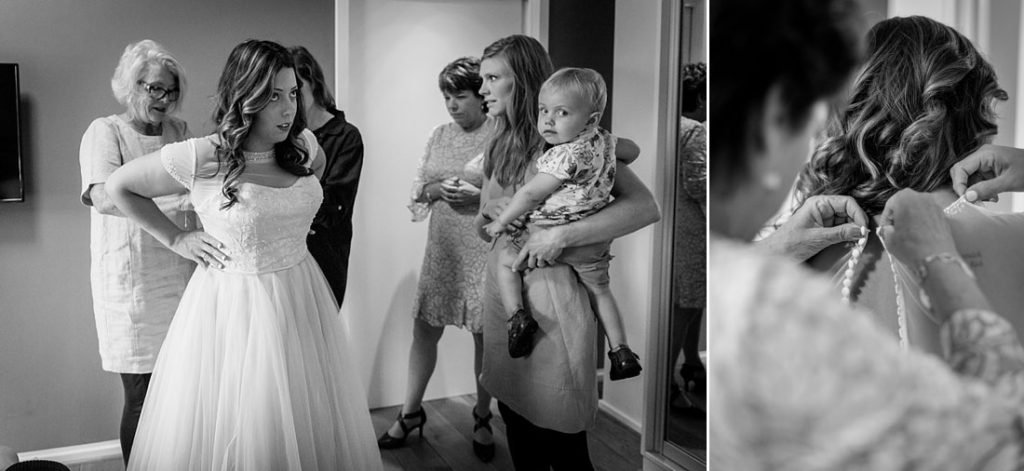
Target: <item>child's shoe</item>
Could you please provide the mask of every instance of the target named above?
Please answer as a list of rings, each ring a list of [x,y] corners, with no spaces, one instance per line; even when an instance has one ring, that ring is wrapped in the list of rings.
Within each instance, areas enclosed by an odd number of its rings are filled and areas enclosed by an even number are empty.
[[[518,309],[508,321],[508,347],[509,353],[512,358],[518,358],[527,356],[531,353],[533,346],[533,335],[539,328],[538,324],[534,318],[522,309]]]
[[[611,362],[609,376],[612,381],[635,377],[639,375],[642,369],[638,361],[638,357],[627,345],[621,345],[607,353]]]

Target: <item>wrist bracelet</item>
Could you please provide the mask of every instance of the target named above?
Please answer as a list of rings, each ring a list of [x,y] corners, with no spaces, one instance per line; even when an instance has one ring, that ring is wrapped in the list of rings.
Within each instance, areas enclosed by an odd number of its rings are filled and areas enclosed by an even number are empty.
[[[973,280],[975,276],[973,272],[964,260],[957,254],[946,252],[933,254],[926,257],[918,264],[916,270],[920,283],[923,284],[927,278],[929,274],[928,266],[933,263],[937,262],[944,263],[956,263],[964,271],[967,276]]]

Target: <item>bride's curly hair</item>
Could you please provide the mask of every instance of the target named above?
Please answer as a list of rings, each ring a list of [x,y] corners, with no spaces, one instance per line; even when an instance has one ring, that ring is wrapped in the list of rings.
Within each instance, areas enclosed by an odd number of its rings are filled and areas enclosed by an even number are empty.
[[[885,19],[868,32],[869,59],[856,79],[847,108],[831,115],[826,136],[798,179],[799,202],[810,196],[822,194],[850,195],[870,215],[880,214],[888,199],[901,189],[907,188],[927,193],[951,184],[949,169],[957,162],[986,142],[986,138],[998,132],[993,109],[994,99],[1007,100],[1007,93],[999,87],[994,70],[969,41],[953,28],[921,16]]]
[[[257,113],[265,108],[271,101],[275,77],[283,69],[295,69],[292,57],[286,48],[276,42],[250,39],[233,48],[218,83],[217,92],[214,98],[216,105],[213,117],[219,139],[217,154],[219,165],[227,165],[228,170],[224,177],[222,193],[227,200],[220,208],[227,209],[237,202],[238,180],[246,165],[241,146],[252,126]],[[312,170],[305,165],[310,157],[310,150],[306,149],[300,135],[306,127],[301,94],[298,94],[295,116],[287,138],[274,145],[276,163],[293,175],[305,176],[312,174]]]

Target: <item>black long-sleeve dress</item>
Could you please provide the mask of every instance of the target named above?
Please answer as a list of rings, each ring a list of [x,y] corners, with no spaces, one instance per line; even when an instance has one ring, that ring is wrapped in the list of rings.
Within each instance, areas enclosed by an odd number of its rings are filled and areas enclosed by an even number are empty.
[[[313,132],[325,153],[326,163],[321,182],[323,189],[323,202],[316,215],[307,239],[308,247],[324,274],[339,305],[343,302],[347,281],[348,263],[353,232],[352,223],[353,210],[364,156],[363,142],[359,130],[345,119],[345,113],[333,108],[328,110],[334,117]]]

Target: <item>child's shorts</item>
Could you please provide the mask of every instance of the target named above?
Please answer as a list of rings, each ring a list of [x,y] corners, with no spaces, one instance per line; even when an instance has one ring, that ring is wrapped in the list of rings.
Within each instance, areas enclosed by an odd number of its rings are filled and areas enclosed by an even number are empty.
[[[611,258],[610,249],[611,239],[584,246],[565,248],[555,262],[566,264],[571,266],[586,286],[606,286],[610,283],[609,272]],[[524,241],[528,239],[530,230],[536,230],[535,226],[530,226],[514,236],[509,236],[507,249],[514,253],[518,253]]]

